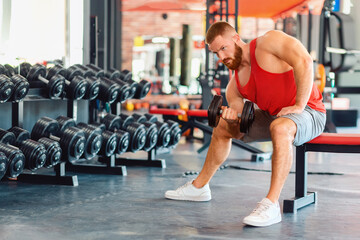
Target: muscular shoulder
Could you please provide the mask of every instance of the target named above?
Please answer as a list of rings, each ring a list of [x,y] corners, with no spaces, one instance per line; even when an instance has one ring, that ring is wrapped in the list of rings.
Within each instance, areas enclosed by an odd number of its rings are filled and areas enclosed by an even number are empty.
[[[295,44],[298,44],[298,41],[293,37],[281,31],[277,30],[272,30],[257,38],[257,40],[256,45],[257,49],[266,51],[271,52],[292,46]]]

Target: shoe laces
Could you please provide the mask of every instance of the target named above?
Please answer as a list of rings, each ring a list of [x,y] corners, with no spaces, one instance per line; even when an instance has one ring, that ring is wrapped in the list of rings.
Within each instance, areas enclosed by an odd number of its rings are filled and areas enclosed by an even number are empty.
[[[262,213],[270,208],[270,205],[262,202],[258,202],[257,207],[253,210],[252,215],[261,215]]]
[[[185,188],[189,186],[191,183],[192,185],[192,181],[190,181],[185,184],[176,189],[176,191],[180,191]]]

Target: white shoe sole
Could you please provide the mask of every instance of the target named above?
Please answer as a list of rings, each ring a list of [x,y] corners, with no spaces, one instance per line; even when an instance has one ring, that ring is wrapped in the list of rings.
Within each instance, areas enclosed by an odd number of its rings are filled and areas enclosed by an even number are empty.
[[[209,201],[211,200],[211,196],[205,196],[191,197],[179,196],[169,195],[165,193],[165,198],[173,200],[190,201],[202,202]]]
[[[243,222],[244,224],[257,227],[264,227],[268,226],[281,222],[282,219],[281,214],[277,216],[277,217],[270,221],[266,222],[260,222],[248,220],[244,219]]]

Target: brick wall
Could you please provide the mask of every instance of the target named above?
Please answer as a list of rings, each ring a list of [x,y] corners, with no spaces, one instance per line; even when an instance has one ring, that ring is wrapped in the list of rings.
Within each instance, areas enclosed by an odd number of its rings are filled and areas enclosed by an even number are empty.
[[[175,37],[181,37],[182,33],[182,24],[188,24],[192,26],[192,31],[193,35],[204,35],[203,22],[203,16],[206,12],[167,12],[167,20],[163,19],[162,14],[166,12],[150,12],[140,11],[136,12],[130,11],[124,11],[122,17],[122,69],[131,69],[132,65],[132,51],[134,38],[137,36],[152,36]]]

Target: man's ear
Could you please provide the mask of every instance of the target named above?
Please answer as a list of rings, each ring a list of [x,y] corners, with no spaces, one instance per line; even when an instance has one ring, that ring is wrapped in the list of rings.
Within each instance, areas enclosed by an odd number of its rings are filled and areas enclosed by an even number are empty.
[[[232,37],[232,40],[236,43],[238,43],[240,40],[240,36],[238,34],[234,34]]]

